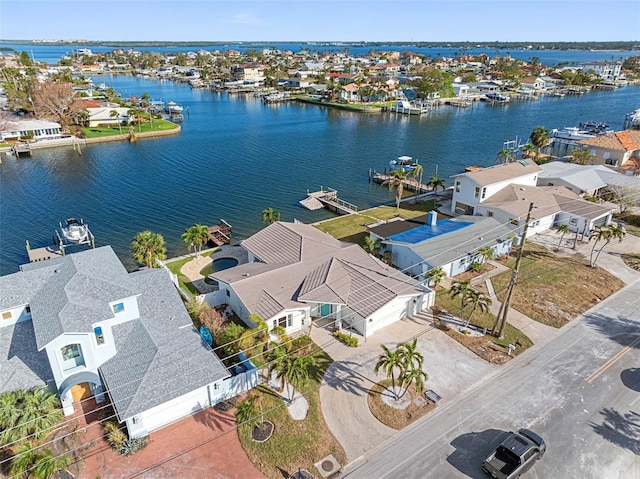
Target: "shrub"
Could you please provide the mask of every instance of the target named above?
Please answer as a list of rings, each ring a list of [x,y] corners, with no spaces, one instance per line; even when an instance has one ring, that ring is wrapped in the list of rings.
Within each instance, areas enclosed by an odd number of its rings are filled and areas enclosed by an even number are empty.
[[[479,273],[483,271],[484,269],[484,264],[476,261],[471,263],[470,268],[473,272]]]
[[[119,451],[121,455],[128,456],[133,454],[143,449],[148,443],[148,437],[141,437],[137,438],[128,439],[124,442]]]
[[[345,333],[339,332],[341,331],[337,331],[333,333],[333,336],[345,343],[347,346],[352,347],[357,347],[359,344],[358,338],[354,337],[351,336]]]
[[[271,332],[275,335],[279,336],[283,336],[285,333],[285,328],[281,326],[277,326],[273,328]]]
[[[111,431],[107,435],[107,441],[112,448],[118,451],[121,450],[128,439],[126,434],[120,429],[116,429]]]
[[[294,349],[301,349],[310,346],[313,342],[309,335],[304,335],[293,340],[291,344]]]
[[[239,349],[238,340],[242,334],[244,332],[245,328],[235,323],[231,323],[223,329],[219,339],[217,340],[217,344],[223,345],[225,353],[230,356],[237,353]]]

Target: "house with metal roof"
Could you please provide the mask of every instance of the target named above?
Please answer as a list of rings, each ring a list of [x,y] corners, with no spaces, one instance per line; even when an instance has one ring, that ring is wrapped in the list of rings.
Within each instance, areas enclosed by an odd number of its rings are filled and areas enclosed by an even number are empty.
[[[454,276],[468,270],[473,263],[479,261],[478,250],[487,246],[491,248],[496,256],[507,254],[511,251],[512,244],[519,231],[517,227],[510,224],[505,225],[493,218],[474,216],[461,216],[454,218],[437,219],[437,212],[433,211],[426,215],[409,220],[398,218],[382,223],[371,225],[368,229],[372,238],[380,240],[383,251],[390,251],[393,264],[401,270],[416,277],[423,278],[426,273],[432,269],[441,267],[447,276]]]
[[[342,242],[310,225],[284,222],[275,222],[242,242],[241,246],[248,252],[250,262],[212,274],[219,284],[219,291],[206,297],[211,305],[226,304],[249,326],[255,326],[248,317],[254,313],[266,321],[270,330],[278,326],[283,327],[288,334],[309,326],[315,318],[330,318],[339,327],[349,327],[366,338],[383,327],[403,318],[410,317],[434,304],[434,293],[427,287],[366,253],[359,245]]]
[[[141,436],[224,399],[231,388],[229,381],[231,374],[199,336],[170,278],[164,270],[154,269],[128,273],[111,248],[107,246],[40,262],[22,265],[19,272],[0,277],[0,386],[2,391],[47,385],[58,393],[66,416],[74,412],[74,403],[93,395],[99,404],[108,394],[119,422],[125,422],[131,437]]]

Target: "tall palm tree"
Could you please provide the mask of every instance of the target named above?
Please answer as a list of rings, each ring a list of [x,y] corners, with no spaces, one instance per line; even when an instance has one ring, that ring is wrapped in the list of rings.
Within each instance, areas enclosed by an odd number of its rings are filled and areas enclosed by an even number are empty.
[[[390,190],[394,188],[396,189],[396,210],[399,211],[399,206],[402,199],[403,194],[404,190],[404,183],[407,178],[407,172],[402,168],[398,168],[398,169],[391,171],[388,179],[383,182],[382,185],[388,185]]]
[[[605,243],[600,249],[597,254],[591,266],[595,268],[597,261],[600,254],[613,239],[618,239],[621,243],[627,232],[624,229],[617,226],[609,226],[608,229],[608,233],[604,235],[604,239]]]
[[[595,266],[594,260],[593,262],[594,253],[597,243],[601,241],[606,239],[610,234],[609,228],[605,227],[596,226],[589,234],[589,241],[593,241],[594,243],[591,250],[590,255],[590,266],[593,267]]]
[[[438,193],[438,188],[445,189],[445,184],[444,180],[438,177],[437,173],[431,177],[429,183],[428,181],[427,186],[431,187],[435,192],[435,196],[437,197]]]
[[[186,244],[189,250],[194,250],[196,254],[196,259],[200,256],[202,245],[206,243],[209,239],[208,226],[199,224],[196,224],[185,230],[185,231],[181,236],[182,241]]]
[[[261,211],[262,221],[263,223],[268,222],[268,224],[271,224],[275,222],[280,221],[280,212],[270,207],[265,209]]]
[[[110,111],[109,116],[111,118],[117,119],[117,121],[119,128],[120,134],[122,134],[122,129],[120,119],[120,113],[116,110],[115,109]]]
[[[405,342],[399,345],[398,348],[403,359],[405,368],[408,368],[412,366],[418,368],[422,368],[424,361],[424,357],[421,353],[417,351],[417,338],[415,338],[410,342]]]
[[[133,123],[138,125],[138,131],[141,132],[141,122],[139,116],[139,110],[135,108],[130,108],[127,113],[129,117]]]
[[[557,231],[557,232],[561,233],[561,237],[559,241],[557,248],[556,246],[556,251],[558,251],[559,250],[565,235],[570,232],[570,228],[568,224],[562,224],[558,226]]]
[[[532,132],[530,136],[530,140],[532,144],[536,147],[538,155],[540,153],[540,149],[548,145],[550,139],[550,135],[549,130],[541,126],[535,128]]]
[[[468,326],[472,318],[473,313],[479,308],[481,312],[485,312],[490,308],[488,307],[492,304],[492,300],[485,293],[477,291],[473,289],[469,289],[466,294],[465,299],[465,305],[471,306],[471,308],[467,322],[465,326]]]
[[[421,188],[423,177],[424,171],[422,165],[417,164],[414,169],[410,171],[409,175],[415,179],[417,183],[416,188],[416,201],[418,196],[421,192]]]
[[[166,259],[166,247],[162,235],[147,230],[137,234],[132,241],[131,246],[132,259],[137,262],[144,264],[149,268],[155,267],[157,261]]]
[[[534,144],[530,142],[529,142],[524,145],[522,149],[523,157],[527,156],[527,158],[531,157],[536,148]]]
[[[431,283],[436,287],[443,281],[446,276],[445,272],[441,266],[436,267],[431,269],[427,272],[425,276],[427,280]]]
[[[454,280],[449,291],[450,298],[460,298],[461,304],[461,319],[465,320],[464,319],[464,313],[466,297],[468,292],[471,288],[470,284],[470,280]]]
[[[27,390],[17,390],[0,394],[0,444],[6,444],[23,439],[30,439],[39,440],[51,433],[53,428],[61,421],[64,416],[58,399],[56,395],[43,388]]]
[[[516,153],[512,150],[507,148],[505,148],[498,153],[496,159],[496,163],[506,164],[511,162],[515,162],[517,159]]]
[[[377,374],[379,370],[383,370],[387,376],[391,378],[392,384],[392,391],[397,400],[399,396],[396,390],[396,373],[399,377],[404,371],[404,359],[400,350],[392,350],[382,343],[381,347],[383,351],[379,357],[377,362],[374,368],[374,372]]]
[[[428,375],[425,371],[420,368],[415,368],[411,367],[406,370],[401,374],[400,379],[402,386],[400,387],[404,387],[399,396],[400,399],[405,395],[409,388],[412,382],[415,382],[416,388],[420,391],[424,391],[424,384],[428,379]]]

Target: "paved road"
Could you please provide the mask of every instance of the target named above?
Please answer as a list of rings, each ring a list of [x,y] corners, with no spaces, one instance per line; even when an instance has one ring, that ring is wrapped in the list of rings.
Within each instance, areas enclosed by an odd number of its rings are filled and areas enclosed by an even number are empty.
[[[467,397],[443,407],[430,416],[399,433],[346,468],[342,477],[351,479],[390,478],[486,478],[480,467],[482,458],[490,452],[507,432],[515,428],[528,427],[542,435],[548,441],[548,453],[526,476],[530,478],[632,479],[640,477],[640,280],[565,327],[563,332],[545,344],[539,344],[466,392]]]

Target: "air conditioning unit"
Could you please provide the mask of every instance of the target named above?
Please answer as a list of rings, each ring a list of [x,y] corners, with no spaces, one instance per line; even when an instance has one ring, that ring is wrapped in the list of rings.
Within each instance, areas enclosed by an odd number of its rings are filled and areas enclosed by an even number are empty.
[[[333,455],[330,455],[313,464],[316,468],[325,479],[331,477],[331,476],[341,471],[341,467]]]

